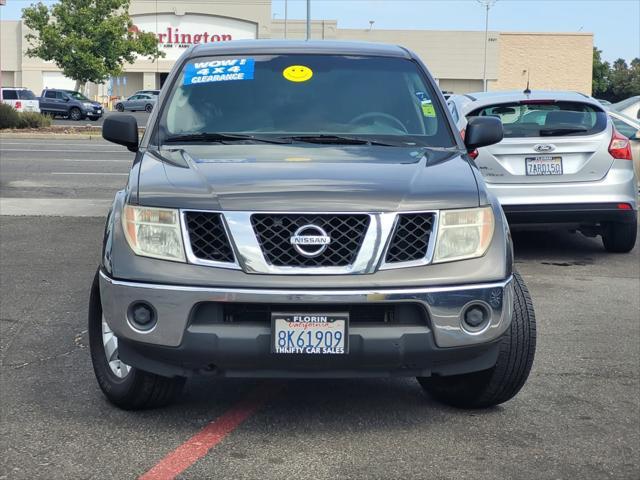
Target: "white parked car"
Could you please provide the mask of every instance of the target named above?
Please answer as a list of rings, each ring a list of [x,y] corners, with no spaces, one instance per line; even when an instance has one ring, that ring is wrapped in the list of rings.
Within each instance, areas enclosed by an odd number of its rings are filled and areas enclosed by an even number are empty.
[[[3,103],[11,105],[19,112],[40,112],[39,101],[35,94],[30,90],[25,88],[11,87],[1,87],[1,98]]]
[[[575,92],[534,91],[530,92],[487,92],[453,96],[446,102],[459,129],[463,133],[469,117],[497,117],[503,122],[504,138],[500,143],[479,149],[475,161],[489,189],[498,198],[510,223],[564,224],[589,236],[601,235],[606,250],[614,252],[628,252],[635,246],[637,232],[637,181],[632,163],[631,141],[615,129],[613,122],[599,102],[591,97]]]
[[[610,108],[612,110],[632,118],[640,119],[640,95],[636,95],[611,105]]]

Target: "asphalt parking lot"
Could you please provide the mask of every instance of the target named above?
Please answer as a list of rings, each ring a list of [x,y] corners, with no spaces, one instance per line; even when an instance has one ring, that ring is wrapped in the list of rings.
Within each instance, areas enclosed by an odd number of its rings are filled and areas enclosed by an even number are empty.
[[[47,141],[0,139],[0,321],[2,432],[0,436],[0,479],[138,478],[168,478],[162,474],[180,472],[177,478],[221,478],[246,479],[296,478],[563,479],[640,479],[640,318],[640,249],[625,255],[607,254],[598,240],[558,231],[514,232],[517,266],[531,290],[538,321],[538,350],[530,379],[518,397],[502,406],[484,411],[462,411],[440,405],[424,395],[413,379],[268,381],[264,380],[199,378],[190,381],[178,405],[154,411],[122,412],[106,402],[94,380],[87,344],[86,318],[89,288],[99,260],[104,214],[115,191],[125,183],[132,155],[122,148],[99,141]],[[194,447],[202,439],[204,435],[217,435],[221,441],[191,465],[185,443]]]

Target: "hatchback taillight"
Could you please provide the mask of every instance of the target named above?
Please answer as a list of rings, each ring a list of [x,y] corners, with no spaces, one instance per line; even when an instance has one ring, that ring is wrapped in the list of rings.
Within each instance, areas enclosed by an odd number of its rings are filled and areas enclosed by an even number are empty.
[[[632,160],[632,156],[630,143],[628,138],[618,132],[614,127],[611,141],[608,150],[613,158],[618,159]]]

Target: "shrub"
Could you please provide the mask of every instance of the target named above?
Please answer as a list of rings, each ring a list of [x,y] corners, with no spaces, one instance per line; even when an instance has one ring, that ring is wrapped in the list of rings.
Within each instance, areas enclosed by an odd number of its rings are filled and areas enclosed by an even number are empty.
[[[51,118],[42,114],[33,112],[18,112],[11,106],[0,102],[0,129],[5,129],[40,128],[50,126],[52,122]]]
[[[19,116],[17,128],[38,128],[47,127],[51,125],[52,121],[51,117],[43,115],[39,113],[31,112],[21,112]]]
[[[19,113],[11,106],[7,104],[0,103],[0,129],[17,128],[19,120]]]

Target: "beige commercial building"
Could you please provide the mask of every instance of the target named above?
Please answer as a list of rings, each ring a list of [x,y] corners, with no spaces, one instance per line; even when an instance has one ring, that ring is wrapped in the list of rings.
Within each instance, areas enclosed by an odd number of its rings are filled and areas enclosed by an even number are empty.
[[[227,41],[236,39],[285,38],[285,21],[272,19],[271,0],[218,0],[202,1],[132,0],[130,10],[136,29],[155,32],[165,57],[155,62],[141,60],[126,66],[124,75],[100,85],[89,85],[87,94],[104,99],[108,96],[127,96],[140,89],[160,88],[175,61],[184,50],[194,43]],[[487,45],[486,77],[488,90],[524,89],[529,77],[532,89],[572,90],[590,94],[593,38],[591,33],[501,32],[489,31]],[[483,90],[485,33],[477,31],[382,30],[377,28],[341,29],[336,20],[316,20],[312,21],[311,38],[317,39],[356,40],[400,44],[415,51],[427,64],[442,90],[460,93]],[[73,88],[75,82],[64,77],[55,64],[23,55],[28,46],[24,37],[26,28],[21,21],[1,21],[0,26],[0,69],[2,86],[24,86],[39,94],[42,88]],[[286,39],[305,38],[306,24],[304,20],[289,20],[286,25]]]

